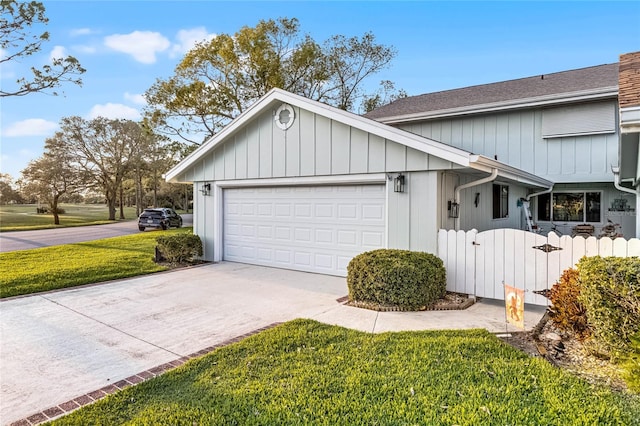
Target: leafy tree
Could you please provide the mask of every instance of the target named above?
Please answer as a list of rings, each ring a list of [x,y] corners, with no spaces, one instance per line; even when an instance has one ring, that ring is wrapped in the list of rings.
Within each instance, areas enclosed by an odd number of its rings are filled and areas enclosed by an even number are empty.
[[[14,189],[13,184],[13,179],[10,174],[0,173],[0,204],[6,204],[12,202],[22,202],[22,198],[19,192]]]
[[[146,136],[142,128],[138,123],[127,120],[112,120],[101,117],[88,121],[79,117],[69,117],[63,119],[61,123],[61,135],[67,148],[76,155],[75,160],[83,171],[86,188],[102,191],[105,196],[109,213],[109,220],[115,220],[117,201],[121,194],[121,186],[129,171],[139,146],[146,141]],[[121,220],[124,218],[121,210]]]
[[[20,2],[16,0],[0,0],[0,64],[11,61],[19,61],[40,51],[43,43],[49,40],[49,33],[45,31],[38,35],[29,34],[30,27],[39,24],[47,24],[48,19],[45,15],[45,6],[40,2],[35,1],[27,2]],[[22,96],[36,92],[49,92],[54,95],[58,95],[54,89],[63,83],[70,82],[81,86],[82,82],[79,76],[85,72],[77,59],[71,56],[63,58],[54,58],[51,63],[38,68],[31,67],[31,77],[22,77],[17,80],[14,87],[8,88],[4,82],[0,92],[0,97],[15,96]]]
[[[188,52],[176,68],[173,76],[166,80],[160,79],[144,94],[148,104],[146,114],[150,125],[167,135],[192,143],[199,143],[213,135],[271,89],[276,87],[347,110],[353,110],[364,97],[362,86],[366,79],[389,65],[396,53],[393,48],[377,44],[372,32],[360,37],[333,36],[320,45],[309,36],[300,34],[298,19],[281,18],[277,20],[260,21],[255,27],[243,27],[233,35],[221,34],[209,41],[200,43]]]
[[[408,97],[407,92],[401,89],[397,90],[394,83],[388,80],[381,81],[378,91],[370,95],[365,96],[362,104],[362,108],[364,113],[370,112],[379,107],[388,104],[401,98]]]
[[[54,137],[46,140],[44,154],[36,160],[32,160],[22,172],[23,180],[23,192],[29,196],[45,202],[49,207],[54,219],[54,224],[60,224],[58,204],[64,196],[72,195],[81,189],[82,183],[80,172],[74,161],[74,155],[68,151],[61,139],[61,134],[57,133]]]

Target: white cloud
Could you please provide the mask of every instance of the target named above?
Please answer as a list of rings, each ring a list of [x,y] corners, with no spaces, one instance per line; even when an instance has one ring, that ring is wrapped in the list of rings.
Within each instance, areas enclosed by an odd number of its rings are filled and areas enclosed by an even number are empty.
[[[76,45],[72,47],[74,51],[80,52],[81,53],[92,54],[96,53],[97,49],[93,46],[85,45]]]
[[[171,57],[183,55],[193,48],[198,42],[209,41],[214,38],[217,34],[208,33],[205,27],[196,27],[196,28],[181,30],[176,34],[176,43],[173,44],[171,51]]]
[[[2,135],[5,137],[14,137],[37,136],[50,136],[58,127],[57,123],[41,119],[28,119],[22,121],[16,122],[3,129]]]
[[[156,53],[162,52],[166,50],[170,47],[170,41],[157,32],[141,31],[135,31],[129,34],[116,34],[105,37],[104,42],[106,46],[116,51],[122,52],[131,55],[136,61],[147,64],[151,64],[156,62]]]
[[[107,103],[102,105],[99,104],[94,106],[88,114],[88,119],[93,119],[99,117],[104,117],[110,119],[122,119],[137,120],[140,118],[140,114],[138,110],[122,104]]]
[[[51,52],[49,56],[49,60],[52,61],[56,59],[62,59],[68,56],[66,49],[62,46],[55,46]]]
[[[70,31],[70,35],[72,36],[76,36],[89,35],[95,33],[89,28],[77,28],[79,29],[74,29]]]
[[[145,105],[146,101],[143,95],[141,94],[131,94],[127,92],[125,92],[124,96],[125,100],[127,100],[133,103],[141,105]]]

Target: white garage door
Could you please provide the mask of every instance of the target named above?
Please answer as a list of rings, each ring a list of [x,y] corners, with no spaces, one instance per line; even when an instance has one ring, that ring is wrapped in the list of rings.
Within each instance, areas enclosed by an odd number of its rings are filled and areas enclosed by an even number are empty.
[[[224,260],[334,275],[345,276],[348,263],[356,255],[362,252],[383,247],[385,231],[385,185],[348,185],[350,186],[281,187],[224,189],[224,226]]]

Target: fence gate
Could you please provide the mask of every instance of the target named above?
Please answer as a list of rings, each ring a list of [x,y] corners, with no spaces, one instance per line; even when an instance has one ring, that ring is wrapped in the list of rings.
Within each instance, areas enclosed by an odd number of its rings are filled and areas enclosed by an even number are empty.
[[[498,229],[481,232],[467,231],[440,230],[438,236],[438,255],[443,260],[447,273],[447,291],[464,293],[492,299],[504,299],[504,283],[525,290],[525,303],[540,305],[548,305],[548,299],[533,292],[551,288],[565,269],[572,267],[584,256],[616,256],[623,257],[640,255],[640,240],[636,239],[626,240],[619,238],[612,240],[608,238],[558,236],[552,232],[547,236],[515,229]]]

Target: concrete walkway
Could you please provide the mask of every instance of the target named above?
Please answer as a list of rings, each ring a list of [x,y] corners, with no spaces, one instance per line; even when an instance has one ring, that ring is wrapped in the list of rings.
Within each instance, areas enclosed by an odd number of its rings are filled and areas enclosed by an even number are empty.
[[[346,306],[336,300],[347,295],[346,279],[342,278],[231,263],[220,263],[151,275],[98,285],[0,301],[0,424],[6,425],[33,415],[32,422],[43,421],[42,410],[55,416],[92,400],[88,395],[99,389],[117,389],[113,385],[131,383],[159,366],[178,365],[199,352],[275,323],[298,318],[305,318],[373,333],[408,330],[484,328],[492,332],[516,331],[512,326],[506,326],[503,303],[480,301],[464,311],[378,312]],[[525,315],[527,328],[534,326],[543,314],[544,307],[528,307]]]

